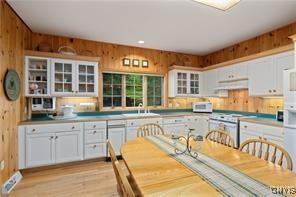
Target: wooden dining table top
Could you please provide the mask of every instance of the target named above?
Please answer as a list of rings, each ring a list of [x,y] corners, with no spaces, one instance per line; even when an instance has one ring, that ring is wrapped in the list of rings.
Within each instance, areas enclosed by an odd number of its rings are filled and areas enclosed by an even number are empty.
[[[195,173],[185,166],[170,156],[145,138],[137,138],[122,145],[121,151],[123,159],[136,184],[142,195],[147,196],[221,196],[221,194],[212,186],[203,180]],[[296,174],[277,165],[240,151],[211,141],[206,139],[202,142],[198,142],[200,147],[199,152],[225,163],[251,177],[269,186],[277,186],[281,187],[285,186],[296,187]],[[192,144],[193,148],[197,146],[194,141]]]

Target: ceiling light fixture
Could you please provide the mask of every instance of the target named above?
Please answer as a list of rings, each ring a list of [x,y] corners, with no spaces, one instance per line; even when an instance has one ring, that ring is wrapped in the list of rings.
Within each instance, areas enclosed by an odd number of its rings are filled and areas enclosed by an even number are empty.
[[[138,43],[139,44],[144,44],[145,42],[143,40],[139,40]]]
[[[235,5],[239,2],[241,1],[239,0],[193,0],[193,1],[204,4],[208,6],[209,6],[225,11],[229,9]]]

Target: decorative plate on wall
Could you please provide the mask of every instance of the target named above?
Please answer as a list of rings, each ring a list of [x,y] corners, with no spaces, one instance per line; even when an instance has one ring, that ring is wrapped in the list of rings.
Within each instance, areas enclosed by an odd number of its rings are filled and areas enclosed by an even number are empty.
[[[4,80],[4,91],[6,95],[9,100],[14,101],[18,99],[20,92],[20,79],[18,74],[15,70],[11,69],[10,69],[6,72]]]

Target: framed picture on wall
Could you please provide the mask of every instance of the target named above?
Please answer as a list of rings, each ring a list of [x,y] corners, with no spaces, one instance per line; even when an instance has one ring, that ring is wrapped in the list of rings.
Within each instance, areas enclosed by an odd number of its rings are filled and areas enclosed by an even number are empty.
[[[138,59],[133,59],[133,63],[132,61],[133,65],[133,67],[139,67],[140,65],[140,60]]]
[[[123,66],[130,66],[131,62],[132,61],[128,58],[123,58]]]
[[[148,68],[149,66],[149,61],[147,60],[142,60],[142,67],[144,68]]]

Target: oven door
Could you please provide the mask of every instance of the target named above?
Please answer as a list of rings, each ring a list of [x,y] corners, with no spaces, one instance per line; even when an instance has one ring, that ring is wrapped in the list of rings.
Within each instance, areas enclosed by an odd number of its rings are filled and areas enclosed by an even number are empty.
[[[209,123],[209,127],[210,131],[213,130],[222,130],[230,134],[230,135],[233,139],[235,144],[235,147],[238,148],[238,124],[234,123],[232,123],[220,121],[210,119]]]

